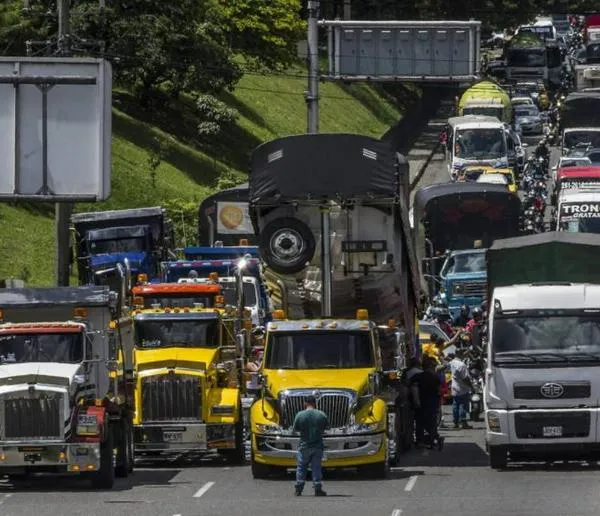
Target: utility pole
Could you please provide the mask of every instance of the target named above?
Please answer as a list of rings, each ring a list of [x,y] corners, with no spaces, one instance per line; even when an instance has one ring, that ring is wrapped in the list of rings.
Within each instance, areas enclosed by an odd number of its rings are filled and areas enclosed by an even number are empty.
[[[64,203],[55,203],[56,245],[56,280],[57,286],[69,286],[70,274],[70,220],[73,209],[73,203],[62,202]],[[70,0],[57,0],[58,18],[58,51],[61,56],[66,57],[71,56],[70,17]]]
[[[318,42],[318,30],[319,0],[308,0],[308,32],[307,36],[308,50],[308,90],[305,95],[307,106],[307,132],[310,134],[315,134],[319,132],[319,69]]]

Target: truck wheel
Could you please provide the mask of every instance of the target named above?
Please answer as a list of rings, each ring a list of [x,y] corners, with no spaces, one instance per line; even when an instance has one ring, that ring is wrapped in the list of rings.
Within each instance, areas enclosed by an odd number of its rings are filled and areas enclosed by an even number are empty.
[[[309,227],[301,220],[289,217],[272,220],[261,232],[259,238],[259,247],[262,258],[273,271],[280,274],[293,274],[299,272],[305,268],[307,263],[313,258],[316,246],[315,239]]]
[[[114,456],[113,447],[113,440],[112,429],[108,429],[105,441],[100,445],[100,467],[98,471],[92,474],[92,486],[97,489],[112,489],[114,484],[115,472],[113,461]]]
[[[406,422],[404,426],[404,432],[402,436],[402,451],[408,451],[412,448],[414,440],[414,414],[408,409],[405,413]]]
[[[383,462],[371,464],[359,467],[359,472],[367,478],[372,479],[383,479],[387,477],[389,471],[389,467],[387,461],[383,461]]]
[[[507,464],[507,455],[506,451],[503,447],[495,446],[489,446],[489,464],[492,469],[500,470],[506,468]]]
[[[131,424],[126,419],[120,429],[120,433],[118,443],[117,467],[115,469],[115,476],[121,478],[126,478],[133,469],[133,462],[132,449],[133,441],[131,433]]]
[[[252,451],[251,458],[251,469],[252,475],[254,479],[265,479],[275,474],[279,469],[277,467],[264,464],[257,463],[254,458],[254,454]]]
[[[241,401],[240,403],[240,411],[238,415],[238,420],[235,426],[235,449],[230,449],[222,450],[222,454],[230,464],[237,465],[242,465],[245,461],[245,452],[244,433],[243,416],[241,408]]]

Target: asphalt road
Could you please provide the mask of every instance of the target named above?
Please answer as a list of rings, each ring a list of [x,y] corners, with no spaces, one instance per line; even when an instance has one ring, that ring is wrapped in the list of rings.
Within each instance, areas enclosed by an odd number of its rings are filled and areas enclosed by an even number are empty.
[[[86,482],[69,477],[36,478],[27,483],[15,485],[0,481],[0,516],[69,516],[73,515],[200,516],[272,515],[363,516],[471,515],[574,516],[600,513],[600,498],[597,494],[597,467],[579,464],[541,464],[515,465],[502,472],[490,470],[485,452],[483,424],[478,422],[473,430],[441,430],[447,439],[443,451],[414,451],[402,456],[399,467],[393,468],[388,479],[371,481],[360,478],[353,470],[326,472],[324,487],[329,494],[328,498],[313,498],[309,483],[302,498],[293,497],[293,476],[291,472],[285,478],[269,480],[253,480],[248,466],[230,467],[217,459],[180,460],[159,464],[139,464],[131,478],[118,480],[112,491],[94,491]],[[441,154],[432,152],[443,116],[442,112],[419,141],[409,156],[414,173],[426,164],[418,186],[448,180]],[[533,145],[540,138],[532,138],[527,141]]]

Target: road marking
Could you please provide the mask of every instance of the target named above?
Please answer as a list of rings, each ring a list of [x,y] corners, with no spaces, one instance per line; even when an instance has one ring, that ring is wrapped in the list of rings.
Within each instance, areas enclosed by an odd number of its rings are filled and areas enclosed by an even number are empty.
[[[402,509],[394,509],[391,514],[391,516],[401,516],[402,512],[403,512]]]
[[[183,516],[180,514],[175,514],[172,516]]]
[[[410,477],[404,489],[406,491],[412,491],[412,490],[414,487],[418,478],[419,477],[415,475]]]
[[[223,470],[229,470],[232,468],[228,467],[224,467]]]
[[[12,496],[12,493],[8,493],[10,494],[4,494],[2,498],[0,500],[0,505],[2,505],[6,500]]]
[[[214,484],[215,486],[215,482],[208,482],[202,486],[193,496],[193,497],[198,498],[202,497]]]

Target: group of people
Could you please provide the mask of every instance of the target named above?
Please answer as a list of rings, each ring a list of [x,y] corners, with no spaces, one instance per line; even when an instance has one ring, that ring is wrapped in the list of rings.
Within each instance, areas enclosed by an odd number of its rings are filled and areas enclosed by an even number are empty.
[[[410,398],[415,416],[415,442],[417,447],[443,448],[444,438],[439,435],[438,428],[442,421],[441,410],[444,395],[449,387],[453,403],[453,416],[454,428],[472,429],[468,422],[470,398],[473,382],[466,359],[473,359],[475,353],[481,358],[483,337],[486,331],[485,305],[471,310],[466,306],[462,307],[457,317],[451,323],[448,311],[440,310],[434,320],[450,338],[449,342],[432,336],[433,344],[423,346],[421,359],[414,357],[404,378],[409,386]],[[446,355],[443,350],[454,345],[455,351]],[[446,375],[449,371],[451,378],[450,385],[446,385]]]

